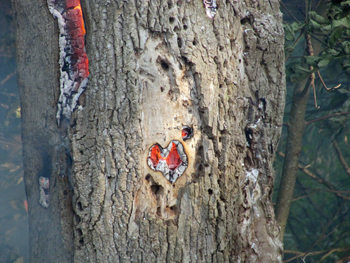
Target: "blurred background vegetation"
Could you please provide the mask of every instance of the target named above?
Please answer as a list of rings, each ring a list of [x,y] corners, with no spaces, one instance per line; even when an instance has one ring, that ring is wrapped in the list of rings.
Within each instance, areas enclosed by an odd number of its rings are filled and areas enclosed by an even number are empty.
[[[280,188],[280,181],[286,148],[287,128],[291,120],[290,109],[298,98],[293,97],[295,85],[305,79],[314,76],[314,85],[309,85],[309,94],[305,114],[305,128],[303,132],[302,144],[293,198],[284,236],[285,262],[350,262],[350,141],[349,124],[350,98],[350,1],[321,1],[304,0],[290,1],[286,0],[281,2],[281,10],[284,15],[287,86],[287,93],[283,132],[275,161],[276,179],[274,197],[276,197]],[[306,36],[310,36],[309,44]]]
[[[285,47],[286,53],[287,93],[285,115],[285,123],[275,163],[276,177],[274,196],[275,201],[279,191],[287,137],[287,127],[289,122],[291,106],[294,102],[292,96],[295,84],[315,74],[314,87],[310,87],[305,118],[306,126],[303,132],[303,140],[292,204],[284,236],[285,252],[285,262],[335,262],[340,263],[350,261],[350,155],[349,146],[350,135],[349,131],[350,95],[350,1],[285,0],[280,3],[284,17],[286,40]],[[21,153],[20,107],[16,75],[15,44],[15,28],[11,6],[11,0],[0,0],[0,7],[0,262],[28,262],[28,227]],[[305,38],[307,34],[311,36],[312,54],[310,54]]]
[[[23,178],[21,143],[21,133],[20,110],[19,96],[16,75],[15,36],[15,27],[10,0],[1,0],[0,3],[0,263],[24,262],[28,262],[28,229],[27,214],[25,202],[25,192]]]

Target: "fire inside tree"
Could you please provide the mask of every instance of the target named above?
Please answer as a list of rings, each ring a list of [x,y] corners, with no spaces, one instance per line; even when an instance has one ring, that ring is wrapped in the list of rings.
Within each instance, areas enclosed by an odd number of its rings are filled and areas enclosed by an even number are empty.
[[[89,73],[88,68],[88,60],[85,48],[85,42],[84,38],[85,32],[83,16],[80,4],[80,0],[48,0],[49,11],[58,19],[58,23],[60,35],[59,39],[60,53],[59,63],[60,65],[60,95],[58,105],[58,109],[56,117],[59,124],[62,116],[69,119],[73,110],[77,107],[79,97],[84,91],[86,87]]]
[[[158,144],[153,145],[149,150],[148,164],[151,169],[155,171],[161,171],[164,177],[172,183],[173,183],[183,174],[186,169],[188,165],[187,158],[183,145],[178,140],[172,140],[166,148],[163,148]]]

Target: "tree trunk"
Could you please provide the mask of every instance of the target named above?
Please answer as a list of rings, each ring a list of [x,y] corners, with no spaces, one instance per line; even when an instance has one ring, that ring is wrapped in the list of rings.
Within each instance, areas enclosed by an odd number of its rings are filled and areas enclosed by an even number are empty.
[[[282,19],[277,1],[244,2],[218,1],[216,15],[200,1],[97,1],[89,0],[82,2],[86,31],[86,43],[90,73],[87,88],[80,98],[82,106],[75,110],[69,121],[62,121],[58,128],[55,119],[59,94],[58,28],[45,3],[32,0],[18,0],[15,4],[18,26],[18,58],[23,118],[24,156],[27,190],[30,213],[31,262],[282,262],[282,247],[271,201],[274,173],[272,165],[281,129],[285,93]],[[49,175],[50,183],[48,207],[44,206],[39,193],[40,171]]]

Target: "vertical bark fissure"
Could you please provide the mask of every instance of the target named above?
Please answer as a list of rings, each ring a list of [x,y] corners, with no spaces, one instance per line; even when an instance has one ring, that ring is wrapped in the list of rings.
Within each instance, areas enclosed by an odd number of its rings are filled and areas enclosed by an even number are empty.
[[[261,6],[259,11],[251,9],[257,7],[253,4],[248,7],[248,11],[241,20],[243,24],[245,45],[244,55],[245,69],[249,81],[250,97],[247,96],[249,104],[247,111],[247,124],[245,129],[247,142],[247,155],[244,162],[244,175],[241,179],[241,186],[245,198],[243,206],[246,210],[244,216],[246,223],[242,224],[241,234],[252,235],[248,240],[249,247],[244,248],[251,252],[248,257],[250,261],[277,262],[282,260],[282,256],[276,257],[275,253],[282,250],[282,243],[278,241],[279,230],[274,218],[271,196],[273,186],[274,174],[272,164],[274,157],[273,150],[277,145],[281,128],[284,103],[284,54],[276,39],[283,41],[283,32],[276,21],[281,21],[281,14],[270,15],[272,10],[276,8],[276,3],[272,6]],[[274,242],[269,243],[271,253],[266,251],[262,252],[259,241],[273,237]],[[246,224],[254,225],[253,229],[260,229],[252,234],[251,229],[247,228]],[[274,86],[277,92],[272,94],[269,89]],[[276,115],[277,110],[280,114]]]

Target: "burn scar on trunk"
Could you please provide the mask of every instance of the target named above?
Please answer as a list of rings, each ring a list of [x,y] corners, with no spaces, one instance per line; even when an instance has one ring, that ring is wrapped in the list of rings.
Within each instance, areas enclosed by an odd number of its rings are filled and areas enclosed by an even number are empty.
[[[155,171],[160,171],[164,176],[167,180],[173,183],[183,174],[186,169],[188,165],[188,159],[183,146],[180,142],[176,140],[172,140],[166,148],[163,148],[158,144],[153,145],[149,150],[149,155],[147,161],[150,168]]]
[[[59,43],[60,53],[59,57],[60,75],[60,94],[58,102],[58,110],[56,116],[59,125],[62,117],[70,119],[72,111],[77,107],[79,97],[84,91],[87,85],[89,72],[88,67],[88,60],[85,48],[85,43],[84,39],[85,31],[84,22],[81,9],[80,0],[47,0],[49,9],[52,14],[58,20],[59,32]]]

